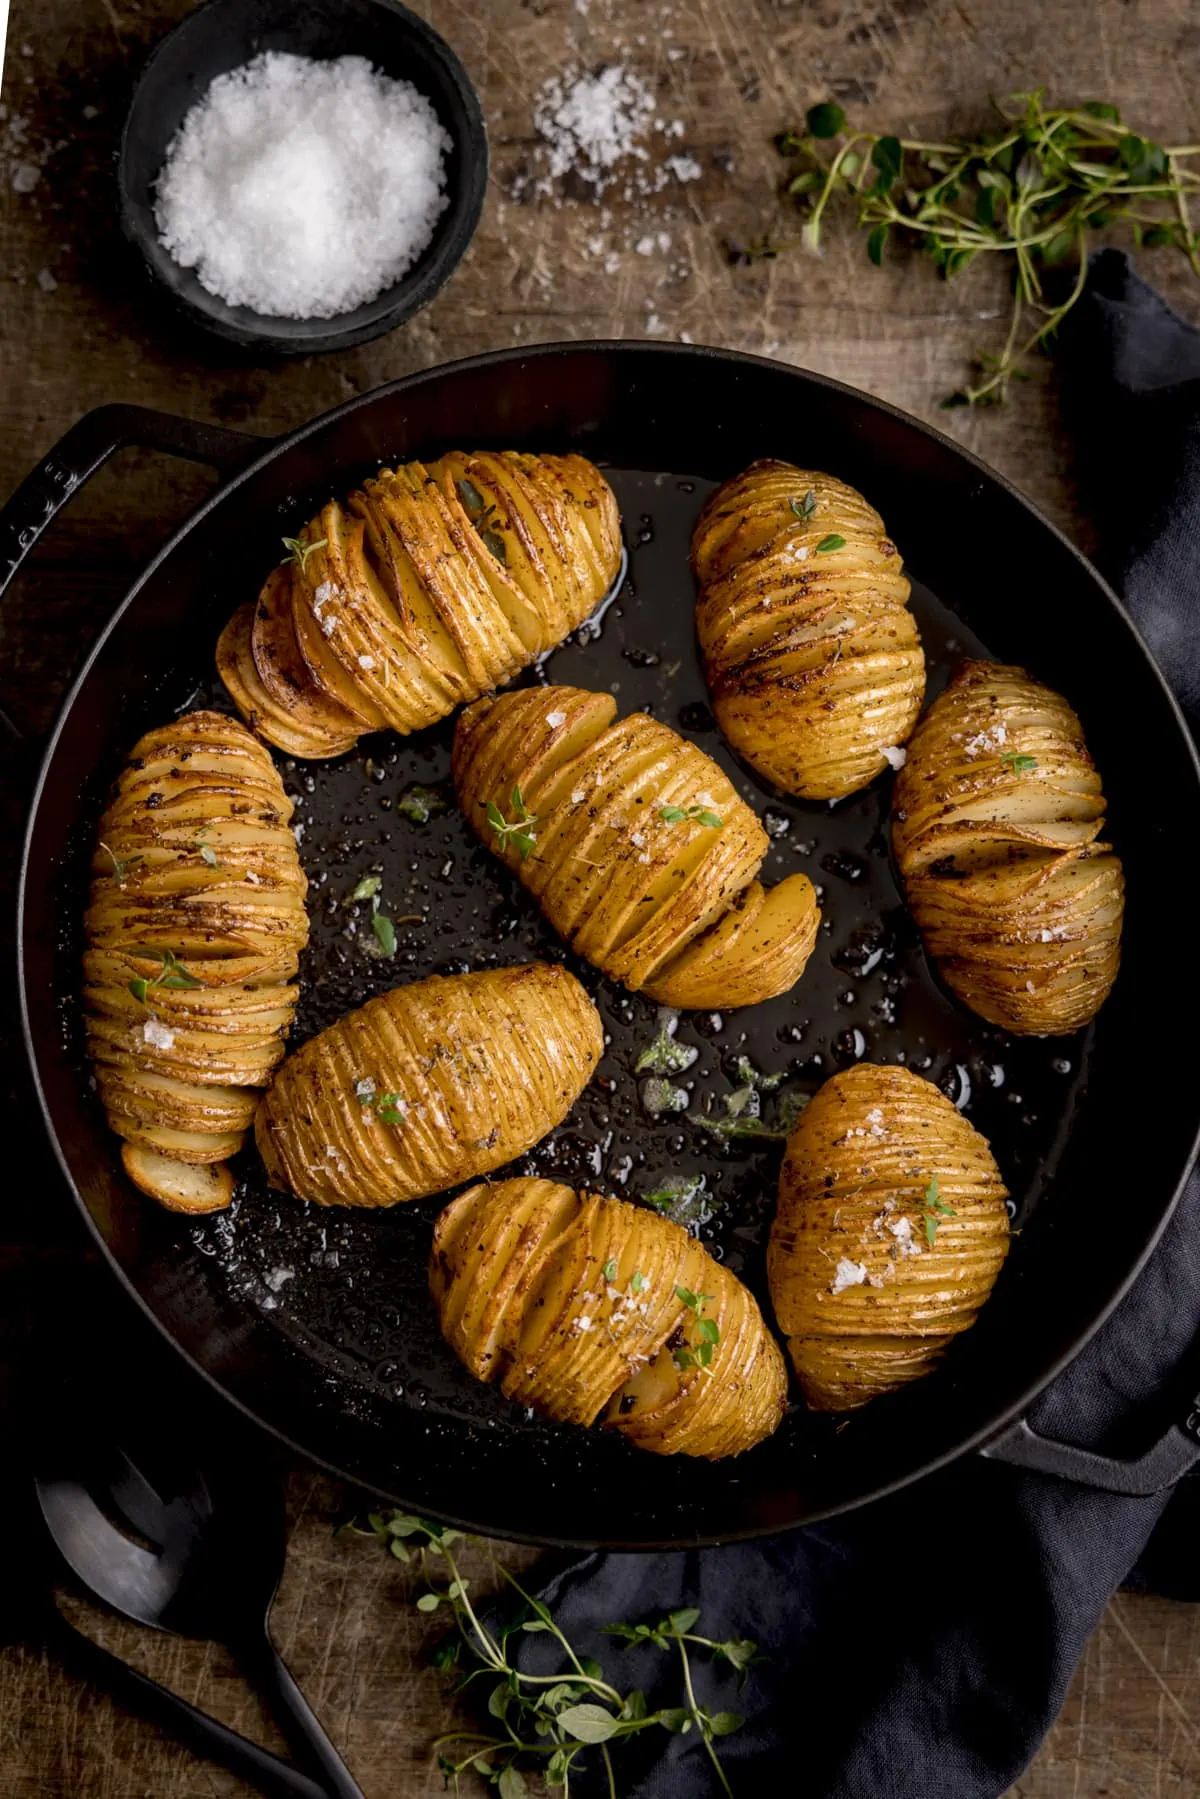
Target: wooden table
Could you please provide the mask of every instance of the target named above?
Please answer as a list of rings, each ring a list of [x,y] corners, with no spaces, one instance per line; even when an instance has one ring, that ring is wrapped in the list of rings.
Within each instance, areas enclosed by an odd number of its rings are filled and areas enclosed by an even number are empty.
[[[1194,141],[1200,126],[1200,24],[1190,0],[1095,0],[1087,7],[1032,0],[430,0],[417,2],[459,50],[480,89],[492,136],[494,173],[483,222],[468,260],[436,304],[392,337],[343,355],[265,367],[181,331],[146,295],[114,229],[112,157],[131,81],[156,37],[188,9],[184,0],[13,0],[0,132],[0,492],[8,489],[83,410],[109,399],[134,399],[272,434],[405,371],[496,346],[560,338],[657,335],[749,348],[834,374],[936,421],[1021,484],[1055,518],[1088,542],[1048,366],[1040,365],[1001,411],[942,413],[938,401],[962,380],[970,350],[993,339],[1005,292],[984,269],[946,285],[922,262],[871,270],[850,231],[834,228],[822,262],[795,254],[745,270],[728,267],[721,240],[781,228],[771,136],[815,100],[834,93],[861,123],[923,135],[976,125],[990,96],[1044,83],[1055,96],[1118,100],[1133,122],[1164,141]],[[278,1613],[281,1644],[373,1799],[411,1799],[442,1790],[426,1749],[442,1715],[439,1677],[417,1661],[426,1623],[408,1602],[404,1571],[362,1543],[334,1544],[328,1525],[341,1500],[328,1483],[298,1470],[291,1479],[292,1553]],[[1060,1721],[1013,1799],[1175,1799],[1200,1792],[1200,1621],[1192,1608],[1122,1595],[1097,1630]],[[137,567],[205,489],[203,475],[129,453],[97,479],[46,542],[4,610],[0,702],[32,733],[44,726],[91,633]],[[8,1799],[229,1799],[247,1789],[128,1721],[32,1650],[0,1651],[0,1792]],[[555,71],[621,61],[653,85],[662,119],[683,129],[651,150],[695,156],[703,176],[627,204],[615,190],[598,206],[521,182],[540,170],[530,99]],[[26,1179],[0,1230],[0,1397],[31,1303],[60,1291],[80,1253],[45,1194],[53,1175],[38,1142],[24,1146]],[[98,1623],[97,1631],[190,1697],[249,1730],[267,1729],[221,1652]],[[4,784],[0,881],[11,884],[19,794],[11,766]],[[1157,256],[1152,274],[1169,296],[1200,314],[1200,296],[1180,263]]]

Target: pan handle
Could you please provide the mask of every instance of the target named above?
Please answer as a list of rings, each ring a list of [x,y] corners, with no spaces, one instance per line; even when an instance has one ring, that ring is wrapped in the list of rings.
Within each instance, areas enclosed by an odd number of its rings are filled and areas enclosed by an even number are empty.
[[[978,1452],[986,1458],[1065,1479],[1085,1486],[1128,1497],[1148,1497],[1171,1487],[1200,1461],[1200,1395],[1193,1399],[1185,1418],[1174,1424],[1144,1453],[1131,1459],[1113,1458],[1041,1435],[1023,1417],[1010,1424]]]
[[[82,416],[23,481],[0,512],[0,598],[43,531],[86,481],[119,449],[135,446],[159,451],[213,467],[225,475],[233,475],[263,452],[270,440],[139,406],[116,403],[102,406]]]

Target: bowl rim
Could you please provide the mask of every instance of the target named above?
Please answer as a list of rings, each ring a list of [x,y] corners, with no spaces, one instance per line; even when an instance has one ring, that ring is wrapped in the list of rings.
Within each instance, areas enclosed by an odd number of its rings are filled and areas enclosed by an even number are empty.
[[[303,337],[280,333],[277,320],[243,306],[231,307],[217,295],[209,296],[214,306],[225,307],[225,317],[184,289],[169,282],[156,264],[145,229],[136,212],[129,170],[134,119],[163,57],[181,36],[208,28],[210,16],[230,0],[203,0],[155,42],[134,84],[122,124],[115,169],[119,218],[124,239],[137,251],[145,276],[176,312],[200,328],[240,348],[266,350],[284,356],[301,356],[351,348],[388,333],[423,309],[454,274],[474,238],[486,198],[490,159],[487,125],[479,95],[460,57],[444,37],[400,0],[363,0],[364,5],[391,13],[443,66],[449,84],[455,89],[466,116],[466,130],[455,138],[461,164],[461,180],[450,192],[450,209],[458,214],[441,246],[424,252],[402,279],[363,306],[381,308],[377,315],[353,325],[339,324],[337,315],[325,322],[329,329]],[[363,308],[354,308],[342,316],[348,320]]]

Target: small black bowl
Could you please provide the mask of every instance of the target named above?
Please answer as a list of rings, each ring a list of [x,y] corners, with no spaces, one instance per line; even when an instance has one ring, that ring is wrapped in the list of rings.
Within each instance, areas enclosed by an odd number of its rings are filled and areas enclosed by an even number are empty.
[[[457,56],[432,29],[397,0],[206,0],[156,45],[137,84],[121,141],[118,170],[121,221],[126,235],[140,251],[151,274],[193,320],[236,345],[289,355],[348,348],[382,334],[412,316],[438,292],[462,259],[476,227],[484,201],[488,168],[487,135],[480,102]],[[359,54],[390,77],[407,79],[429,99],[454,145],[446,161],[450,201],[425,252],[401,280],[367,303],[334,318],[294,319],[269,317],[242,306],[232,306],[203,288],[194,271],[176,264],[159,241],[153,206],[155,185],[169,145],[191,107],[204,96],[214,79],[270,49],[326,59]]]

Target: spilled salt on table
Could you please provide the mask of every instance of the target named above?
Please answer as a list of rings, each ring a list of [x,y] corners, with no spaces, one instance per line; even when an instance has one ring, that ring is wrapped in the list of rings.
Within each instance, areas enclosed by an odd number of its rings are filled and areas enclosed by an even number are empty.
[[[169,149],[156,189],[155,215],[161,243],[177,263],[195,269],[202,286],[226,301],[277,318],[331,318],[368,302],[401,278],[428,247],[447,202],[445,158],[453,145],[430,103],[411,83],[380,74],[361,56],[324,60],[269,51],[217,79],[185,118]]]

